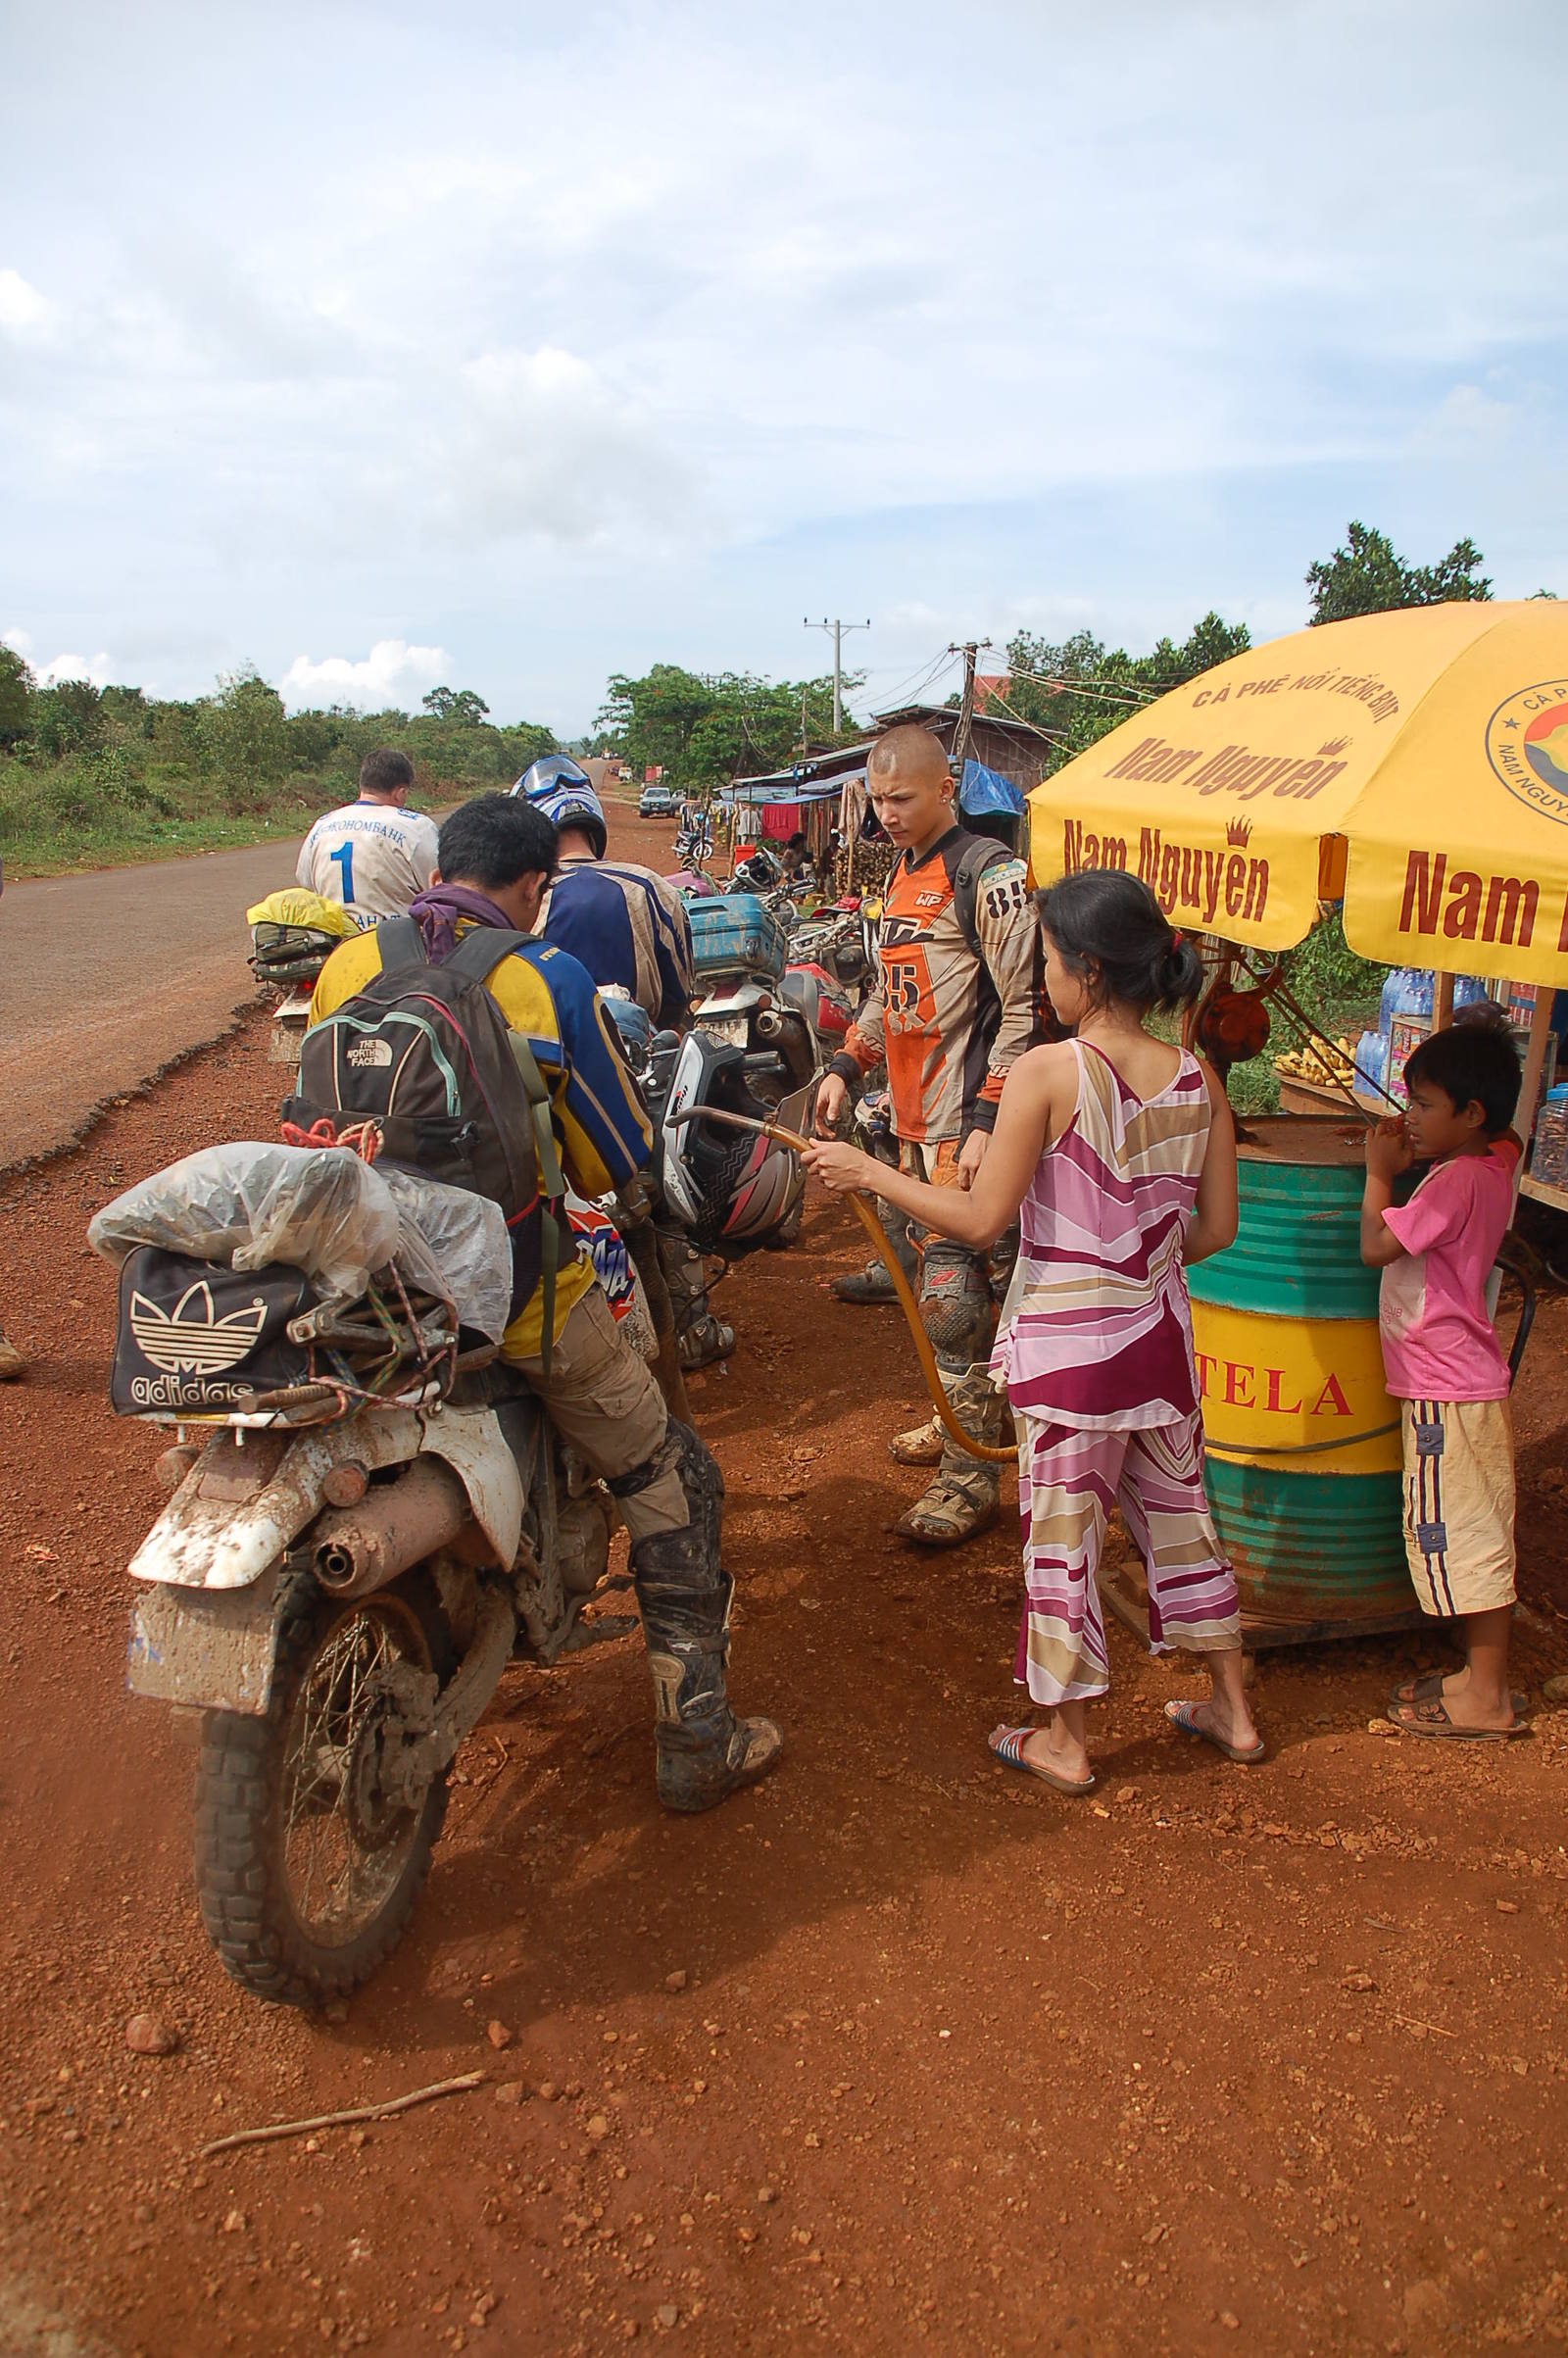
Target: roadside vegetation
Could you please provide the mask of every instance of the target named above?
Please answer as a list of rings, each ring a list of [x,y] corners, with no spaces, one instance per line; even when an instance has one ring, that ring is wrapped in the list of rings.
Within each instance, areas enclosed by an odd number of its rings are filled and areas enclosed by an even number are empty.
[[[391,746],[407,752],[416,763],[415,803],[427,808],[511,782],[539,755],[556,749],[556,738],[543,726],[495,727],[473,690],[433,689],[416,715],[396,710],[367,714],[340,708],[288,714],[275,691],[251,670],[222,678],[211,696],[189,701],[156,700],[129,686],[97,687],[77,679],[40,688],[15,651],[0,644],[0,856],[8,875],[41,874],[242,845],[303,832],[319,812],[355,798],[359,761],[373,747]]]

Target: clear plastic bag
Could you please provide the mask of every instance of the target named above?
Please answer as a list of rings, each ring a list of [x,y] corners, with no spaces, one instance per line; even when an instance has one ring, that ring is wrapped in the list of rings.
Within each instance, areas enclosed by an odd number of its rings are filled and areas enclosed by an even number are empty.
[[[184,1157],[128,1190],[95,1214],[87,1232],[91,1247],[117,1265],[137,1246],[151,1246],[246,1270],[280,1261],[304,1269],[326,1302],[347,1302],[364,1294],[371,1271],[395,1258],[402,1239],[398,1207],[387,1185],[369,1166],[343,1150],[234,1142]]]
[[[454,1305],[462,1324],[499,1342],[508,1321],[513,1274],[510,1241],[501,1207],[486,1198],[397,1170],[374,1168],[345,1150],[236,1142],[185,1157],[125,1192],[95,1215],[87,1230],[91,1247],[117,1264],[138,1246],[153,1246],[246,1270],[282,1262],[305,1270],[324,1302],[345,1302],[363,1296],[372,1271],[395,1260],[406,1283]]]
[[[438,1183],[399,1169],[377,1173],[391,1194],[403,1223],[406,1255],[411,1242],[421,1241],[441,1276],[440,1292],[453,1302],[462,1324],[499,1343],[508,1324],[513,1279],[511,1243],[504,1215],[498,1204],[471,1191]]]

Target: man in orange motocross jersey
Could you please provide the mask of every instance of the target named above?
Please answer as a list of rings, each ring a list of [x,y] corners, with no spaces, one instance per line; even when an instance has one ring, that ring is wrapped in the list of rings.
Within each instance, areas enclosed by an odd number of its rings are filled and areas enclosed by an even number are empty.
[[[968,1187],[987,1151],[1005,1073],[1038,1035],[1042,953],[1037,919],[1026,889],[1024,863],[997,842],[970,834],[957,822],[948,760],[934,733],[900,725],[876,743],[868,761],[867,790],[878,819],[900,854],[885,891],[880,938],[880,979],[820,1086],[815,1112],[816,1134],[831,1137],[864,1076],[885,1060],[902,1169],[933,1183]],[[987,1359],[995,1322],[991,1255],[929,1236],[921,1255],[920,1307],[951,1402],[977,1441],[1000,1442],[1006,1402],[990,1382]],[[930,1488],[896,1527],[901,1535],[931,1547],[954,1547],[990,1525],[998,1516],[1000,1468],[961,1451],[935,1423],[897,1438],[891,1449],[899,1461],[936,1465]]]

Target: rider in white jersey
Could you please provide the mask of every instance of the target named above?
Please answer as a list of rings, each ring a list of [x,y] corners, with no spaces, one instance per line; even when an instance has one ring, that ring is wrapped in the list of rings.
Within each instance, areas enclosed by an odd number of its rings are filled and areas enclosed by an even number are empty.
[[[367,756],[360,768],[360,800],[318,819],[304,842],[297,869],[297,883],[355,911],[364,922],[406,913],[413,899],[431,885],[437,872],[437,826],[431,818],[404,808],[414,780],[414,765],[408,755],[385,749]]]

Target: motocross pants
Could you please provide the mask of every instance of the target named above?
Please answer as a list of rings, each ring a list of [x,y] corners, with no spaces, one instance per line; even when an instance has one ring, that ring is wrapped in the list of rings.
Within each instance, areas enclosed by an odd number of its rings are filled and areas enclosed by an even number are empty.
[[[651,1372],[620,1334],[597,1285],[572,1308],[554,1347],[548,1379],[538,1358],[520,1366],[563,1437],[577,1449],[615,1498],[632,1543],[630,1559],[655,1689],[658,1790],[665,1807],[690,1811],[708,1808],[771,1765],[783,1741],[770,1721],[736,1719],[727,1699],[728,1626],[733,1585],[719,1557],[723,1481],[713,1457],[693,1430],[669,1417]]]
[[[1017,1241],[1000,1265],[994,1248],[973,1249],[934,1234],[911,1221],[908,1232],[921,1251],[919,1301],[921,1322],[932,1344],[944,1388],[957,1419],[978,1442],[1000,1447],[1007,1414],[1004,1397],[991,1384],[988,1362],[996,1322],[996,1304],[1006,1284]],[[962,1527],[994,1518],[1000,1496],[1000,1466],[964,1451],[943,1428],[941,1458],[925,1497],[905,1520],[910,1537],[957,1539],[965,1535]],[[901,1145],[901,1165],[906,1171],[934,1185],[957,1185],[957,1147],[951,1141],[935,1145]]]

